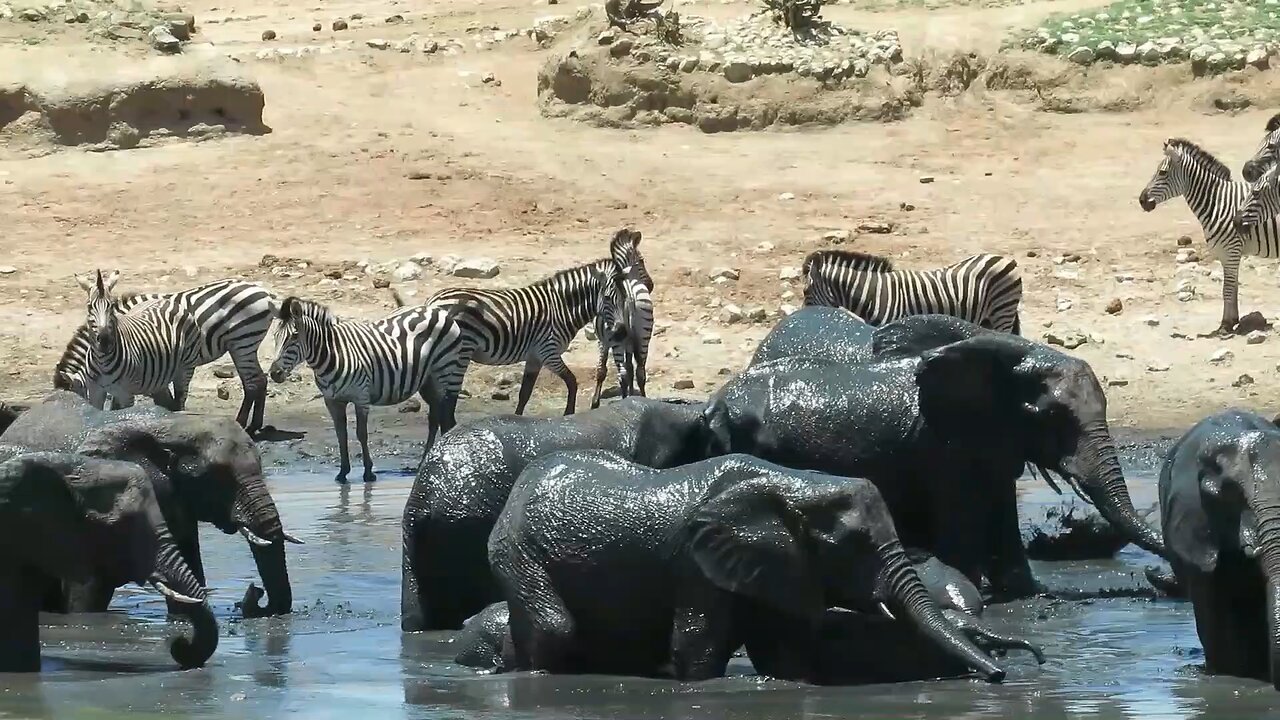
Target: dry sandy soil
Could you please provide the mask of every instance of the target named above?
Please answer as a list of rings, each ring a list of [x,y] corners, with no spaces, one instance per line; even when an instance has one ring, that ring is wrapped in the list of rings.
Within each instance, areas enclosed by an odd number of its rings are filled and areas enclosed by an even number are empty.
[[[0,161],[0,263],[18,270],[0,277],[0,398],[31,400],[47,390],[54,362],[83,312],[83,296],[71,275],[97,267],[122,269],[126,289],[175,289],[239,274],[279,291],[321,299],[348,316],[374,316],[391,307],[390,298],[353,264],[398,261],[419,253],[493,258],[503,270],[491,284],[518,284],[602,255],[609,233],[626,224],[643,230],[646,258],[655,280],[660,326],[650,364],[650,395],[706,395],[746,361],[793,287],[778,279],[834,230],[852,230],[851,247],[892,256],[904,267],[932,267],[981,251],[1013,255],[1024,271],[1024,332],[1079,330],[1093,337],[1076,351],[1107,379],[1111,419],[1120,428],[1181,429],[1205,414],[1233,404],[1274,414],[1280,337],[1258,344],[1193,338],[1216,326],[1221,308],[1220,270],[1208,261],[1190,272],[1202,297],[1186,304],[1174,298],[1177,239],[1187,234],[1204,254],[1199,226],[1181,200],[1144,214],[1135,199],[1158,163],[1164,138],[1185,135],[1219,154],[1236,172],[1255,147],[1270,108],[1218,113],[1201,104],[1155,98],[1139,111],[1061,114],[994,92],[931,100],[900,122],[708,135],[686,125],[629,132],[542,118],[536,103],[536,72],[552,52],[521,36],[478,51],[468,27],[523,28],[549,12],[571,14],[584,0],[549,7],[520,0],[380,0],[326,5],[322,11],[297,0],[265,0],[229,8],[220,0],[202,0],[190,7],[201,29],[186,53],[234,54],[266,94],[265,122],[273,132],[102,153],[73,148]],[[999,9],[971,7],[867,13],[838,5],[827,14],[864,29],[899,28],[908,55],[958,49],[994,53],[1007,26],[1032,24],[1049,11],[1097,4],[1067,0]],[[74,26],[0,23],[0,68],[141,62],[150,53],[141,43],[108,45]],[[324,428],[312,438],[331,443],[323,406],[306,380],[273,387],[267,417],[278,426]],[[1245,260],[1241,310],[1280,316],[1276,264]],[[412,34],[468,38],[467,51],[454,56],[378,51],[364,46],[368,38],[400,39]],[[517,367],[473,370],[463,413],[510,411],[515,401],[490,399],[500,379],[519,376]],[[238,382],[198,371],[190,407],[232,413],[239,401]],[[356,39],[355,47],[302,58],[259,60],[260,48],[331,43]],[[580,336],[569,358],[582,383],[578,406],[588,402],[596,348]],[[385,408],[375,413],[374,432],[417,434],[423,417]],[[715,302],[769,308],[767,322],[723,325]],[[563,402],[563,385],[545,374],[535,394],[534,413],[557,413]],[[396,284],[417,297],[460,280],[427,271],[420,280]],[[292,279],[258,265],[266,253],[309,263]],[[741,269],[741,280],[713,287],[707,271],[722,265]],[[747,4],[682,6],[680,10],[728,17]],[[366,15],[341,34],[329,29],[333,18]],[[858,232],[864,222],[891,222],[890,234]],[[1227,365],[1208,362],[1221,347],[1235,354]],[[329,281],[322,272],[344,266],[346,278]],[[1116,297],[1124,304],[1118,315],[1103,310]],[[693,380],[694,390],[673,391],[677,380]],[[280,36],[271,44],[258,39],[269,28]],[[217,399],[219,383],[230,389],[230,400]],[[383,23],[393,12],[404,16],[404,24]]]

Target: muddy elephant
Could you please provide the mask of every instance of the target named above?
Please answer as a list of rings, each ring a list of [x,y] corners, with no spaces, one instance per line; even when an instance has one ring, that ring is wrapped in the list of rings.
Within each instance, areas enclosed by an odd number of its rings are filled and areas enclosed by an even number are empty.
[[[285,531],[264,479],[259,452],[250,437],[233,420],[171,412],[155,407],[135,407],[114,412],[95,409],[76,394],[58,390],[24,413],[0,437],[0,442],[30,450],[76,452],[92,457],[126,460],[137,463],[149,474],[161,509],[181,554],[203,586],[206,580],[199,549],[198,522],[210,523],[226,534],[240,533],[248,542],[270,602],[264,607],[255,601],[242,603],[246,618],[289,613],[293,602],[283,542],[299,542]],[[104,580],[73,586],[67,596],[46,610],[61,612],[100,612],[106,610],[116,586]]]
[[[1096,377],[1086,362],[1014,335],[981,331],[970,338],[921,351],[909,332],[899,332],[884,355],[862,364],[809,360],[807,367],[793,368],[788,358],[757,366],[733,378],[708,401],[708,425],[729,451],[747,453],[787,466],[870,479],[885,497],[904,543],[930,551],[977,583],[985,576],[996,595],[1012,599],[1038,593],[1020,536],[1015,485],[1028,462],[1054,487],[1053,474],[1094,505],[1130,541],[1163,556],[1162,539],[1135,513],[1106,420],[1106,398]],[[926,325],[918,345],[929,347],[937,338]]]
[[[760,343],[748,366],[752,367],[784,357],[816,357],[849,362],[861,362],[870,358],[874,327],[868,324],[846,309],[822,306],[806,306],[780,320]]]
[[[1268,680],[1280,690],[1280,512],[1280,430],[1270,421],[1244,410],[1230,409],[1200,420],[1172,447],[1160,472],[1159,493],[1163,531],[1172,570],[1193,604],[1197,631],[1204,649],[1206,669],[1211,673]]]
[[[459,629],[467,618],[501,597],[490,573],[486,550],[489,534],[519,473],[535,458],[559,450],[596,448],[614,451],[628,459],[650,467],[671,467],[717,454],[704,423],[703,406],[685,401],[630,397],[604,407],[565,417],[537,418],[510,415],[489,417],[461,425],[442,437],[424,456],[403,514],[403,532],[401,625],[404,631]]]
[[[602,450],[557,452],[537,459],[521,474],[489,539],[489,560],[510,611],[511,659],[514,669],[672,677],[690,681],[722,676],[734,650],[786,637],[785,663],[800,676],[813,651],[825,610],[835,607],[900,616],[937,647],[993,683],[1002,680],[1005,672],[942,616],[902,548],[880,493],[868,481],[789,469],[738,453],[660,471],[641,466]]]
[[[193,635],[171,638],[170,653],[183,669],[204,665],[218,645],[218,630],[203,586],[181,556],[158,505],[150,480],[141,468],[130,462],[90,458],[73,453],[35,453],[20,454],[0,463],[0,616],[5,617],[5,632],[0,634],[0,672],[35,672],[40,670],[39,611],[46,576],[76,581],[96,577],[118,585],[134,582],[150,584],[179,606],[178,614],[192,622]]]

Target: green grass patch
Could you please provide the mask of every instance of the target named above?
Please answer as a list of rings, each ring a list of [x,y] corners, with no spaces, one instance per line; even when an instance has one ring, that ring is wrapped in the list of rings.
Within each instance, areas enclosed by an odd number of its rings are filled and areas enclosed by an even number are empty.
[[[1069,57],[1083,65],[1096,59],[1152,64],[1190,60],[1214,65],[1242,67],[1246,61],[1259,62],[1258,58],[1273,54],[1280,45],[1280,0],[1122,0],[1105,7],[1080,13],[1051,15],[1040,27],[1015,34],[1006,45]]]

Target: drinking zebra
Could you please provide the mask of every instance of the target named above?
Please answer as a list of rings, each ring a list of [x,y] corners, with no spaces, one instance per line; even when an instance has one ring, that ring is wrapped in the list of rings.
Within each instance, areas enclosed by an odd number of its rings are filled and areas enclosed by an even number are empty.
[[[377,321],[342,320],[324,305],[290,296],[280,304],[280,324],[276,331],[277,351],[269,372],[273,381],[281,383],[295,366],[304,361],[313,371],[315,383],[321,393],[332,420],[340,454],[340,468],[335,480],[345,485],[350,468],[346,407],[355,404],[356,432],[363,456],[364,483],[376,480],[368,447],[367,419],[370,406],[395,405],[418,393],[429,406],[429,433],[424,452],[433,442],[437,423],[443,433],[455,426],[454,412],[469,353],[468,340],[447,310],[419,306],[401,307]],[[439,389],[439,397],[433,397],[428,391],[429,384]]]
[[[487,365],[505,365],[524,361],[525,365],[516,410],[517,415],[523,414],[541,369],[545,366],[565,383],[568,395],[564,415],[573,414],[576,405],[577,379],[564,362],[563,355],[571,341],[587,323],[601,315],[606,338],[621,339],[627,331],[619,316],[625,300],[620,270],[614,259],[608,258],[561,271],[525,287],[506,289],[452,288],[437,292],[426,301],[428,307],[454,309],[473,350],[470,360]]]
[[[1264,137],[1253,157],[1244,164],[1242,174],[1246,182],[1257,183],[1263,174],[1277,164],[1277,159],[1280,155],[1280,112],[1270,118],[1264,129]]]
[[[279,306],[275,296],[260,285],[238,279],[225,279],[175,293],[122,293],[112,296],[115,314],[132,314],[142,305],[162,300],[184,309],[194,326],[196,338],[193,366],[184,370],[188,385],[196,367],[214,362],[226,354],[230,355],[242,385],[243,397],[236,421],[252,435],[263,427],[267,381],[258,358],[258,349],[270,328]],[[107,392],[99,378],[92,333],[87,322],[75,331],[54,370],[54,386],[79,393],[97,407],[103,406]],[[127,402],[132,404],[132,395],[147,394],[164,407],[178,409],[185,407],[185,385],[180,403],[166,385],[154,393],[138,390],[136,385]],[[109,295],[113,290],[120,272],[114,271],[103,283]],[[77,276],[77,282],[92,296],[93,280]],[[125,398],[113,396],[112,407],[124,407]]]
[[[916,314],[945,314],[955,316],[994,330],[1020,334],[1019,308],[1022,294],[1022,283],[1016,261],[1008,257],[986,254],[976,255],[942,268],[921,271],[895,270],[889,259],[855,251],[819,250],[806,257],[802,270],[806,280],[804,295],[805,305],[819,305],[845,308],[875,327]]]
[[[1220,326],[1209,335],[1227,335],[1233,332],[1239,320],[1238,292],[1240,259],[1245,254],[1266,258],[1280,258],[1280,232],[1274,215],[1252,226],[1245,233],[1237,232],[1236,213],[1250,200],[1251,190],[1249,183],[1233,180],[1230,169],[1206,150],[1186,139],[1174,138],[1166,141],[1163,150],[1164,155],[1154,175],[1138,196],[1138,202],[1144,211],[1151,212],[1158,204],[1182,195],[1202,227],[1209,252],[1222,263],[1223,271],[1223,311]]]

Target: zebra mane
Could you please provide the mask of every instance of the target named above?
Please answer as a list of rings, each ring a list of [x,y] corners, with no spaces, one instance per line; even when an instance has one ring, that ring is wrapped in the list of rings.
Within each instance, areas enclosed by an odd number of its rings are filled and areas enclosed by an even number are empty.
[[[70,375],[77,372],[82,372],[86,370],[85,363],[87,359],[87,353],[92,344],[92,340],[87,324],[83,323],[74,331],[54,369],[53,384],[55,389],[72,389],[68,381]]]
[[[894,270],[892,261],[884,257],[858,251],[834,250],[819,250],[811,253],[806,257],[802,267],[802,273],[808,276],[815,263],[824,262],[834,262],[844,265],[855,271],[874,273],[888,273]]]
[[[1270,133],[1274,132],[1278,129],[1280,129],[1280,113],[1275,113],[1268,121],[1265,127],[1265,132]]]
[[[279,313],[279,324],[275,332],[278,338],[294,330],[294,321],[300,317],[312,320],[320,324],[333,325],[340,322],[340,318],[328,307],[316,302],[299,298],[295,296],[288,296],[281,303]]]
[[[1232,181],[1232,170],[1208,151],[1188,139],[1182,138],[1172,138],[1167,141],[1166,145],[1186,155],[1217,179],[1228,181]]]
[[[607,269],[601,266],[605,264],[612,266],[617,270],[617,266],[612,258],[603,258],[584,264],[560,270],[551,275],[531,283],[528,287],[534,287],[546,285],[552,283],[557,279],[566,276],[580,274],[585,272],[592,275],[601,270]]]

